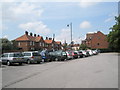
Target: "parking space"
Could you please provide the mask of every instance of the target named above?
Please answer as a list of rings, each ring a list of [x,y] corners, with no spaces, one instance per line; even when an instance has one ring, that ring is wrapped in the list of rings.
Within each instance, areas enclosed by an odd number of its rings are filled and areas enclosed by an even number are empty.
[[[118,58],[117,53],[102,53],[104,54],[100,54],[93,56],[92,56],[85,58],[80,58],[71,60],[63,61],[55,61],[46,63],[38,64],[29,64],[31,65],[24,64],[21,66],[17,65],[9,66],[3,66],[2,73],[2,86],[5,88],[87,88],[114,88],[118,87]]]

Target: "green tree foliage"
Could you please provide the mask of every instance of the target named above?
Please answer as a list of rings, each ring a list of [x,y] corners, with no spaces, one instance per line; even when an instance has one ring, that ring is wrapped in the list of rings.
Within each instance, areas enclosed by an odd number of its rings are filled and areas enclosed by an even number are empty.
[[[83,44],[81,44],[80,47],[81,50],[85,50],[88,49],[87,45]]]
[[[12,43],[6,38],[1,38],[0,41],[0,46],[1,48],[0,49],[5,50],[11,50],[12,46]]]
[[[111,30],[107,37],[109,44],[109,48],[113,50],[119,50],[120,52],[120,44],[119,46],[120,40],[120,15],[117,17],[115,17],[116,23],[115,25],[114,25],[110,28],[112,31]]]

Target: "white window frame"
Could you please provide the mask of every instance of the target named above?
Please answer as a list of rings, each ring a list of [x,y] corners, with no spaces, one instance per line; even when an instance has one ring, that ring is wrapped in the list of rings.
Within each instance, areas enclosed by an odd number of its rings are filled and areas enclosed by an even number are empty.
[[[21,46],[21,44],[22,43],[18,42],[18,46]]]

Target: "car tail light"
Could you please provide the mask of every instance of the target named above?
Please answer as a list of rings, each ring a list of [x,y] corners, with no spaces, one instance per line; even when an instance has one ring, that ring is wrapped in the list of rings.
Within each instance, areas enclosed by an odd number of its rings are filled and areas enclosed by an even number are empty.
[[[34,56],[30,57],[33,58],[34,58]]]
[[[73,56],[76,54],[72,53],[72,57]]]
[[[13,60],[16,60],[16,58],[13,58]]]

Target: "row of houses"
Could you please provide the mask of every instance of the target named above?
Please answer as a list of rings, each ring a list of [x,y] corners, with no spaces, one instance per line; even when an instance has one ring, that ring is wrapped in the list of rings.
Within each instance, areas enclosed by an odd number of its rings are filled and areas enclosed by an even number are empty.
[[[17,43],[17,47],[20,47],[18,48],[24,51],[39,50],[47,49],[49,50],[53,49],[56,50],[63,49],[64,44],[62,45],[61,41],[55,41],[54,38],[50,38],[46,37],[45,40],[44,40],[42,36],[34,34],[33,36],[33,33],[29,33],[26,31],[25,30],[25,34],[15,39],[15,40]],[[87,33],[86,35],[86,39],[82,41],[82,45],[83,44],[92,49],[104,49],[108,48],[108,46],[107,35],[103,34],[103,33],[99,31],[96,33]],[[72,47],[72,49],[76,50],[80,49],[80,44],[73,44]],[[70,48],[69,46],[68,49]]]
[[[15,39],[15,40],[17,43],[17,47],[22,50],[25,51],[38,50],[49,49],[47,50],[52,49],[58,50],[61,49],[62,44],[61,43],[60,41],[55,41],[54,38],[50,38],[46,37],[45,41],[42,36],[34,34],[33,36],[33,33],[30,33],[30,34],[26,31],[25,30],[25,34]]]

